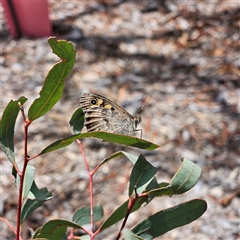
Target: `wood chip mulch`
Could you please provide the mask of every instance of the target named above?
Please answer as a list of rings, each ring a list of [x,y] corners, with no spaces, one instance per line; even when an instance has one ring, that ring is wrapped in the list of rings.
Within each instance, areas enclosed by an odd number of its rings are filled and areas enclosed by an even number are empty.
[[[143,153],[150,162],[159,169],[158,178],[159,182],[170,180],[181,165],[181,158],[185,157],[197,163],[203,170],[202,175],[197,185],[190,191],[181,196],[167,197],[156,199],[129,219],[128,227],[133,226],[138,221],[158,211],[195,198],[207,200],[208,208],[202,217],[190,224],[164,234],[160,239],[240,239],[239,196],[240,112],[240,64],[239,57],[240,23],[239,19],[240,7],[237,1],[165,1],[68,1],[51,0],[49,4],[50,17],[53,25],[54,36],[72,41],[76,47],[77,57],[73,71],[67,80],[63,98],[48,114],[31,124],[29,135],[29,155],[35,155],[52,142],[70,135],[68,122],[75,109],[79,107],[79,98],[81,93],[91,91],[108,97],[134,114],[143,103],[152,97],[143,111],[141,126],[143,130],[143,138],[161,145],[159,149],[152,152],[138,150],[91,139],[83,141],[85,152],[92,168],[103,159],[116,151],[123,150],[136,154]],[[53,192],[54,197],[28,219],[27,225],[35,229],[48,220],[55,218],[71,218],[76,208],[89,205],[88,190],[88,177],[76,143],[68,147],[39,157],[32,162],[36,169],[36,181],[40,189],[46,187]],[[1,8],[1,22],[3,27],[1,31],[1,114],[9,101],[25,95],[28,99],[25,110],[38,95],[47,72],[59,60],[52,52],[47,42],[47,38],[37,39],[25,38],[13,39],[8,35],[6,22]],[[113,160],[102,166],[94,179],[95,204],[103,204],[106,217],[127,198],[128,180],[132,166],[125,158]],[[1,164],[0,215],[6,218],[14,225],[16,212],[17,192],[13,186],[12,168],[5,156],[1,153],[0,160]],[[23,125],[20,117],[16,125],[16,160],[21,164],[23,149]],[[117,226],[101,233],[98,239],[115,239]],[[5,239],[14,239],[13,235],[5,223],[0,225],[0,235]]]

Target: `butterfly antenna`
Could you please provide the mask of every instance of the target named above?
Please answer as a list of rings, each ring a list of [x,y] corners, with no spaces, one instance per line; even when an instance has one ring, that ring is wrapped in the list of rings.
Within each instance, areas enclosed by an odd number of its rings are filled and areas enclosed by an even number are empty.
[[[152,98],[153,97],[149,97],[140,109],[138,110],[136,115],[139,116],[140,116],[141,112],[143,111],[145,107],[149,102]]]

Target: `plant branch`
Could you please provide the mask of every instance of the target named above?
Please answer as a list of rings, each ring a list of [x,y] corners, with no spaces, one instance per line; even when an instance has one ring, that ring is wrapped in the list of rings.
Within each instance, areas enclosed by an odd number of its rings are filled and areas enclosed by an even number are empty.
[[[7,219],[0,217],[0,220],[4,221],[15,234],[17,234],[17,232],[16,231]],[[20,239],[21,240],[22,240],[21,236]]]
[[[16,240],[19,240],[20,238],[20,233],[21,217],[21,213],[23,198],[23,190],[24,178],[28,162],[27,146],[28,138],[28,127],[29,125],[28,120],[26,120],[23,108],[21,105],[20,110],[21,110],[24,121],[24,157],[23,168],[21,172],[17,174],[19,174],[20,181],[19,186],[18,204],[17,209],[17,223],[16,236]]]
[[[81,141],[78,139],[77,138],[77,142],[80,149],[81,154],[82,154],[86,169],[88,173],[89,177],[89,187],[90,203],[90,222],[91,226],[90,239],[93,240],[94,238],[94,224],[93,207],[93,177],[94,173],[95,172],[91,173],[86,157],[86,156],[83,149]]]
[[[122,225],[116,238],[116,240],[120,239],[122,230],[123,230],[126,224],[128,218],[135,204],[139,197],[140,196],[136,193],[134,198],[129,198],[128,206],[126,215],[123,221]]]

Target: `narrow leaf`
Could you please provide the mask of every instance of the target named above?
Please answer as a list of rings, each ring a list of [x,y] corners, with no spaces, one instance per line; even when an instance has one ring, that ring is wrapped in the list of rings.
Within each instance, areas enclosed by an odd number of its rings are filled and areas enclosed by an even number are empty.
[[[26,171],[24,177],[23,185],[23,189],[22,196],[24,200],[28,195],[33,183],[34,179],[35,171],[35,167],[34,167],[30,165],[28,165],[26,169]],[[16,185],[18,188],[19,189],[20,182],[20,178],[18,174],[15,176],[17,177],[16,180]],[[23,166],[24,165],[20,164],[18,166],[22,171]]]
[[[124,135],[121,135],[103,132],[86,132],[88,133],[77,134],[55,142],[51,144],[47,147],[41,151],[40,155],[59,149],[67,146],[77,139],[82,139],[92,137],[98,138],[103,140],[117,143],[142,149],[151,150],[153,150],[159,147],[161,147],[160,146],[142,139],[132,137]]]
[[[134,166],[130,176],[129,195],[129,196],[133,196],[131,195],[134,194],[135,189],[139,195],[141,193],[146,189],[147,186],[152,180],[157,171],[157,169],[153,166],[145,159],[143,155],[140,155],[135,165]]]
[[[207,205],[205,201],[200,199],[196,199],[190,201],[168,209],[161,211],[153,215],[137,224],[132,230],[132,232],[139,236],[145,239],[150,239],[155,238],[171,230],[184,225],[188,224],[197,219],[206,211]]]
[[[82,226],[85,224],[90,223],[90,208],[88,207],[83,207],[79,209],[74,213],[74,215],[72,221]],[[103,208],[100,204],[99,206],[94,206],[93,210],[94,222],[99,221],[103,216]]]
[[[33,183],[35,174],[35,167],[34,167],[30,165],[28,165],[26,169],[26,170],[23,183],[23,199],[25,199],[28,195]]]
[[[75,60],[76,55],[73,44],[69,42],[62,40],[57,41],[55,38],[49,38],[48,42],[53,50],[54,53],[60,57],[62,61],[55,64],[53,68],[49,72],[46,78],[43,86],[40,92],[40,97],[36,99],[30,107],[28,113],[29,120],[32,121],[42,116],[54,106],[58,102],[62,95],[64,86],[64,81],[71,71],[73,67]]]
[[[87,137],[92,137],[101,139],[105,141],[116,143],[124,145],[138,148],[143,149],[149,150],[153,150],[159,147],[161,147],[160,146],[143,139],[138,138],[130,136],[117,134],[102,132],[88,132],[90,133],[85,133],[83,134]]]
[[[9,160],[13,163],[15,162],[14,145],[14,131],[15,123],[20,109],[18,104],[19,102],[22,106],[27,100],[28,99],[22,96],[17,100],[15,101],[11,100],[8,104],[3,113],[2,117],[0,121],[0,144],[4,152]]]

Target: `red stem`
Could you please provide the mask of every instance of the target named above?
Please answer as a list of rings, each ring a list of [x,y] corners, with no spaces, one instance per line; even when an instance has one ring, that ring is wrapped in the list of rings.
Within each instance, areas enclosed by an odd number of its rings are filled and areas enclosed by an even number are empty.
[[[128,207],[126,215],[123,221],[122,225],[116,238],[116,240],[120,239],[122,232],[122,231],[124,228],[126,224],[128,218],[135,204],[139,197],[139,196],[137,193],[134,198],[129,198]]]
[[[23,192],[23,186],[24,178],[28,162],[27,146],[28,134],[28,127],[30,123],[25,117],[24,111],[22,106],[20,106],[20,108],[24,122],[24,159],[23,168],[21,172],[20,171],[18,172],[20,180],[19,187],[18,203],[17,210],[17,217],[16,236],[16,240],[18,240],[21,238],[20,235],[21,215],[21,213],[23,198],[22,199]]]
[[[12,231],[16,234],[16,232],[14,228],[7,219],[0,217],[0,220],[4,221]]]
[[[94,225],[93,208],[93,177],[94,173],[95,172],[91,173],[86,157],[80,140],[77,140],[78,145],[80,149],[81,154],[82,154],[86,169],[88,173],[89,177],[89,184],[90,206],[90,217],[91,231],[89,232],[90,238],[90,240],[93,240],[94,238]]]

